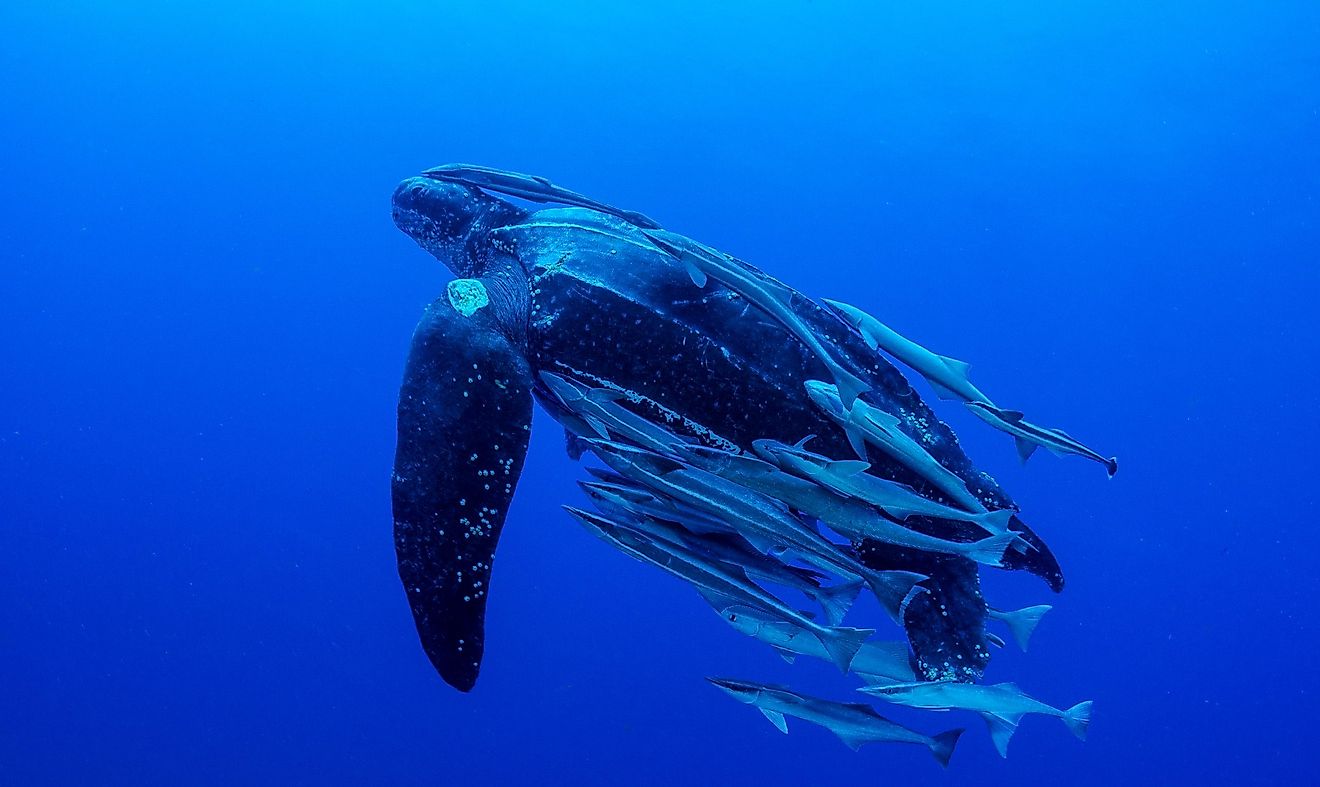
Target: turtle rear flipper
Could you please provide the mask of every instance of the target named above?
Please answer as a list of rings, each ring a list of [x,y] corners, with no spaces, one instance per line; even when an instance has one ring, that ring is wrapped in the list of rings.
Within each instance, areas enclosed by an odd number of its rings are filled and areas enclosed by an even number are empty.
[[[484,648],[484,619],[494,552],[526,454],[531,420],[531,372],[526,359],[497,328],[492,309],[478,299],[456,297],[468,291],[450,285],[449,294],[430,305],[414,334],[398,406],[398,439],[392,489],[397,564],[423,647],[443,680],[461,691],[469,691],[476,681]]]

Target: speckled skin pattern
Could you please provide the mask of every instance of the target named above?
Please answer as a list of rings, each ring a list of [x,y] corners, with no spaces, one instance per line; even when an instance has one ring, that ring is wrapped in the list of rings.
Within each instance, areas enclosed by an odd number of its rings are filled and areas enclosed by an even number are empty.
[[[544,370],[629,394],[622,403],[635,412],[711,446],[750,453],[753,440],[771,438],[791,444],[814,433],[813,451],[842,460],[855,456],[842,430],[816,409],[802,387],[807,380],[830,380],[829,372],[804,343],[743,297],[714,281],[699,289],[680,265],[624,220],[583,208],[551,208],[528,213],[493,196],[451,184],[433,184],[425,194],[407,180],[396,193],[395,222],[461,276],[477,276],[491,293],[491,305],[466,318],[433,304],[418,329],[404,387],[405,395],[419,386],[428,390],[428,407],[400,404],[400,468],[394,481],[400,568],[426,650],[446,680],[465,691],[476,677],[485,597],[462,603],[471,573],[458,578],[456,563],[480,568],[481,590],[488,588],[489,566],[512,487],[493,486],[469,472],[468,455],[487,456],[497,442],[515,480],[522,461],[530,406],[522,380],[537,388],[538,399],[550,399],[535,377]],[[962,558],[911,551],[868,540],[854,546],[865,563],[875,568],[914,570],[930,576],[906,611],[905,622],[916,671],[925,678],[978,679],[989,658],[976,565]],[[954,474],[990,509],[1016,508],[991,477],[974,469],[951,430],[933,414],[904,377],[836,316],[794,291],[789,305],[842,364],[869,384],[864,400],[898,417],[904,431]],[[1005,568],[1031,571],[1058,591],[1064,582],[1058,564],[1044,543],[1015,517],[1013,524],[1036,549],[1007,555]],[[934,487],[874,450],[870,472],[910,485],[929,498],[946,502]],[[464,539],[457,518],[467,514],[459,499],[478,499],[496,511],[486,532]],[[966,542],[985,536],[971,524],[939,520],[906,523],[934,536]],[[498,390],[482,386],[483,408],[468,403],[475,391],[464,372],[474,365],[519,384]],[[450,220],[440,232],[425,217],[436,212],[446,216],[470,215],[470,227]],[[444,478],[443,488],[423,487],[418,472]],[[447,452],[430,446],[440,440],[463,446]],[[405,449],[405,411],[414,430]]]

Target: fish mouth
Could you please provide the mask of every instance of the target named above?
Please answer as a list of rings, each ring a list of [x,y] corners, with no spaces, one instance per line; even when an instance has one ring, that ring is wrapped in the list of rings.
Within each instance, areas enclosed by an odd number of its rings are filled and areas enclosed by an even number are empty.
[[[760,687],[754,684],[730,678],[707,677],[706,680],[743,702],[750,703],[754,701],[759,691]]]

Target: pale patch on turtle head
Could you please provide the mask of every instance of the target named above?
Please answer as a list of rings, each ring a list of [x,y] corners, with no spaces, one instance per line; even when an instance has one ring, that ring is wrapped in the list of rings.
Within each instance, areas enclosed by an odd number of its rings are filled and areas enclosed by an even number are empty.
[[[455,310],[464,317],[471,317],[476,311],[490,304],[489,296],[485,286],[477,279],[456,279],[447,285],[447,298]]]

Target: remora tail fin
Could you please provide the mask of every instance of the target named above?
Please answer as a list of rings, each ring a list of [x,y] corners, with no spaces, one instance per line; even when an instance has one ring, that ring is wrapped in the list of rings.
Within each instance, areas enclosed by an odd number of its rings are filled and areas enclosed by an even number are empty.
[[[1012,509],[998,509],[974,516],[975,523],[983,529],[991,533],[1002,533],[1007,531],[1012,518],[1015,513]]]
[[[831,659],[842,672],[847,673],[853,659],[865,641],[874,633],[874,629],[862,629],[836,626],[821,629],[822,634],[818,637]]]
[[[903,614],[914,596],[927,591],[916,584],[929,578],[925,575],[906,571],[868,571],[866,577],[868,584],[880,604],[895,622],[903,626]]]
[[[812,595],[821,607],[827,621],[832,626],[837,626],[842,622],[847,612],[859,594],[864,582],[860,580],[828,587],[823,587],[813,591]]]
[[[870,390],[870,386],[864,381],[841,367],[835,366],[833,376],[838,394],[844,408],[849,410],[861,394]]]
[[[1005,532],[982,539],[968,544],[966,556],[975,562],[991,566],[998,566],[1002,565],[1004,553],[1010,546],[1018,540],[1018,534],[1013,532]]]
[[[1062,717],[1063,722],[1078,739],[1085,741],[1090,718],[1093,701],[1083,701],[1068,709]]]
[[[947,767],[952,754],[957,743],[964,730],[960,728],[941,733],[933,737],[930,747],[932,754],[942,767]]]
[[[1009,627],[1011,633],[1018,647],[1024,652],[1028,651],[1029,640],[1044,614],[1052,609],[1052,605],[1037,605],[1013,611],[992,611],[991,616],[999,620]]]

